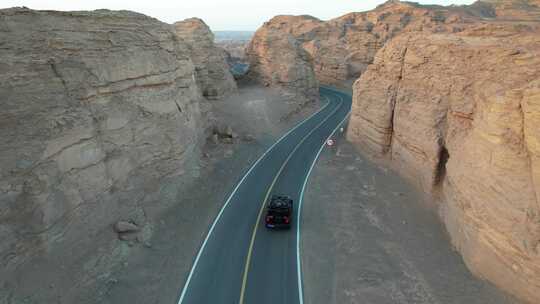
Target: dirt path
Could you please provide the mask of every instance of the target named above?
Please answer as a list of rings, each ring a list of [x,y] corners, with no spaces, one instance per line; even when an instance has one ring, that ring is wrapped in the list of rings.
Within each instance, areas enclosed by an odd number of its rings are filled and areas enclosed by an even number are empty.
[[[304,284],[306,303],[314,304],[349,303],[378,304],[395,303],[480,304],[519,303],[488,283],[472,276],[458,253],[451,248],[450,241],[436,214],[421,202],[420,194],[390,171],[378,168],[357,154],[348,143],[341,139],[338,147],[325,150],[312,173],[304,201],[302,229],[302,245]]]

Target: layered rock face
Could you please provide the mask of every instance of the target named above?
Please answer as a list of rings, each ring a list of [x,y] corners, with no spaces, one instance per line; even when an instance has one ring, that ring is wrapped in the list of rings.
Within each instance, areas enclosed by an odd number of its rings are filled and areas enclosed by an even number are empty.
[[[315,59],[317,75],[322,82],[333,85],[337,85],[351,78],[357,79],[372,62],[377,51],[390,39],[401,33],[413,31],[444,32],[459,32],[474,18],[460,11],[445,7],[426,7],[411,3],[396,1],[390,1],[371,11],[362,13],[351,13],[329,21],[322,24],[322,29],[315,29],[316,33],[311,39],[311,33],[305,33],[301,38],[309,51]]]
[[[400,33],[412,31],[447,32],[457,32],[462,30],[465,26],[477,18],[462,9],[436,6],[421,6],[414,3],[395,1],[390,1],[371,11],[359,13],[352,13],[324,22],[310,16],[279,16],[271,20],[265,27],[277,29],[286,34],[293,37],[313,59],[314,70],[318,80],[323,84],[340,85],[346,80],[359,77],[373,61],[375,54],[387,41]]]
[[[488,10],[491,17],[494,17],[498,19],[507,20],[536,21],[540,19],[540,1],[536,0],[518,0],[520,1],[512,0],[480,0],[473,4],[472,7],[482,7]]]
[[[318,88],[318,83],[314,71],[312,58],[302,47],[299,41],[295,39],[293,35],[287,32],[288,28],[284,25],[287,19],[295,17],[287,16],[278,16],[267,22],[257,31],[246,49],[246,55],[249,62],[249,67],[248,77],[264,84],[276,86],[283,88],[286,92],[292,96],[294,100],[300,104],[317,100],[319,95]]]
[[[15,279],[25,271],[22,265],[30,259],[37,257],[56,272],[74,266],[80,273],[63,273],[42,284],[53,284],[55,278],[63,278],[75,286],[89,281],[88,277],[105,270],[120,251],[109,247],[118,245],[111,226],[120,219],[128,220],[143,228],[145,237],[151,234],[151,226],[145,225],[147,217],[176,199],[176,185],[197,170],[203,123],[199,109],[200,93],[195,80],[189,45],[177,37],[171,26],[137,13],[104,11],[76,12],[33,11],[26,9],[0,10],[0,95],[3,101],[0,116],[0,136],[3,142],[0,148],[0,260],[3,276],[2,289],[9,291],[17,280],[28,281],[29,277]],[[0,303],[7,299],[18,300],[1,292]],[[102,245],[109,248],[99,254],[95,252]],[[63,292],[67,297],[73,290]],[[107,237],[97,238],[104,233]]]
[[[540,87],[540,29],[535,25],[505,23],[479,24],[457,34],[409,33],[396,37],[377,53],[375,61],[354,85],[353,109],[348,134],[349,139],[370,155],[388,159],[397,170],[419,183],[428,192],[439,198],[441,215],[456,247],[462,254],[468,266],[478,275],[531,303],[540,302]]]
[[[234,79],[226,62],[227,54],[223,49],[219,48],[214,45],[214,36],[207,25],[201,19],[195,18],[191,18],[183,21],[177,22],[174,25],[177,35],[187,42],[189,46],[191,57],[195,66],[197,82],[204,96],[209,99],[217,99],[225,96],[236,90],[236,84]]]

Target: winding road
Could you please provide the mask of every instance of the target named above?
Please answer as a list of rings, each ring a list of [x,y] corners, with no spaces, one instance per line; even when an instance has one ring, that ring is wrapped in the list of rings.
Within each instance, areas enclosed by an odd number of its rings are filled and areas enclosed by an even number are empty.
[[[327,139],[333,135],[347,120],[351,106],[351,98],[348,94],[329,88],[320,88],[321,100],[328,102],[320,110],[290,130],[268,149],[251,167],[238,183],[227,199],[210,228],[201,246],[179,296],[178,304],[195,304],[218,303],[237,304],[292,303],[303,304],[302,273],[300,260],[301,212],[303,193],[310,173]],[[294,201],[294,216],[293,227],[289,230],[267,230],[262,222],[265,204],[272,194],[282,194],[290,196]]]

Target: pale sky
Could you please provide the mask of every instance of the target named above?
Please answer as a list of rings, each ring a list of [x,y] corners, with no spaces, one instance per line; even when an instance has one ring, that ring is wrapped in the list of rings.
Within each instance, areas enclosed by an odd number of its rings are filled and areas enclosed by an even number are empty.
[[[69,10],[91,10],[105,8],[113,10],[125,9],[134,11],[154,17],[164,22],[171,23],[192,17],[198,17],[202,19],[214,30],[256,30],[265,21],[276,15],[283,14],[291,14],[296,15],[307,14],[325,20],[340,16],[350,12],[358,12],[372,9],[385,1],[381,0],[271,0],[267,1],[245,0],[229,0],[225,1],[197,0],[90,0],[83,1],[69,0],[0,0],[0,8],[4,8],[16,6],[24,6],[34,9]],[[415,2],[426,4],[439,4],[443,5],[458,4],[471,4],[475,0],[420,0]]]

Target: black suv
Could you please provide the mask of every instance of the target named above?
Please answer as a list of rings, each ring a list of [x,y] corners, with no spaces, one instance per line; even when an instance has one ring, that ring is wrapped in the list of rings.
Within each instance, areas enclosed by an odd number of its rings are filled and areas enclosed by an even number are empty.
[[[265,224],[267,228],[283,228],[288,229],[291,227],[291,223],[293,214],[293,201],[290,197],[286,196],[278,195],[273,195],[270,200],[266,208]]]

